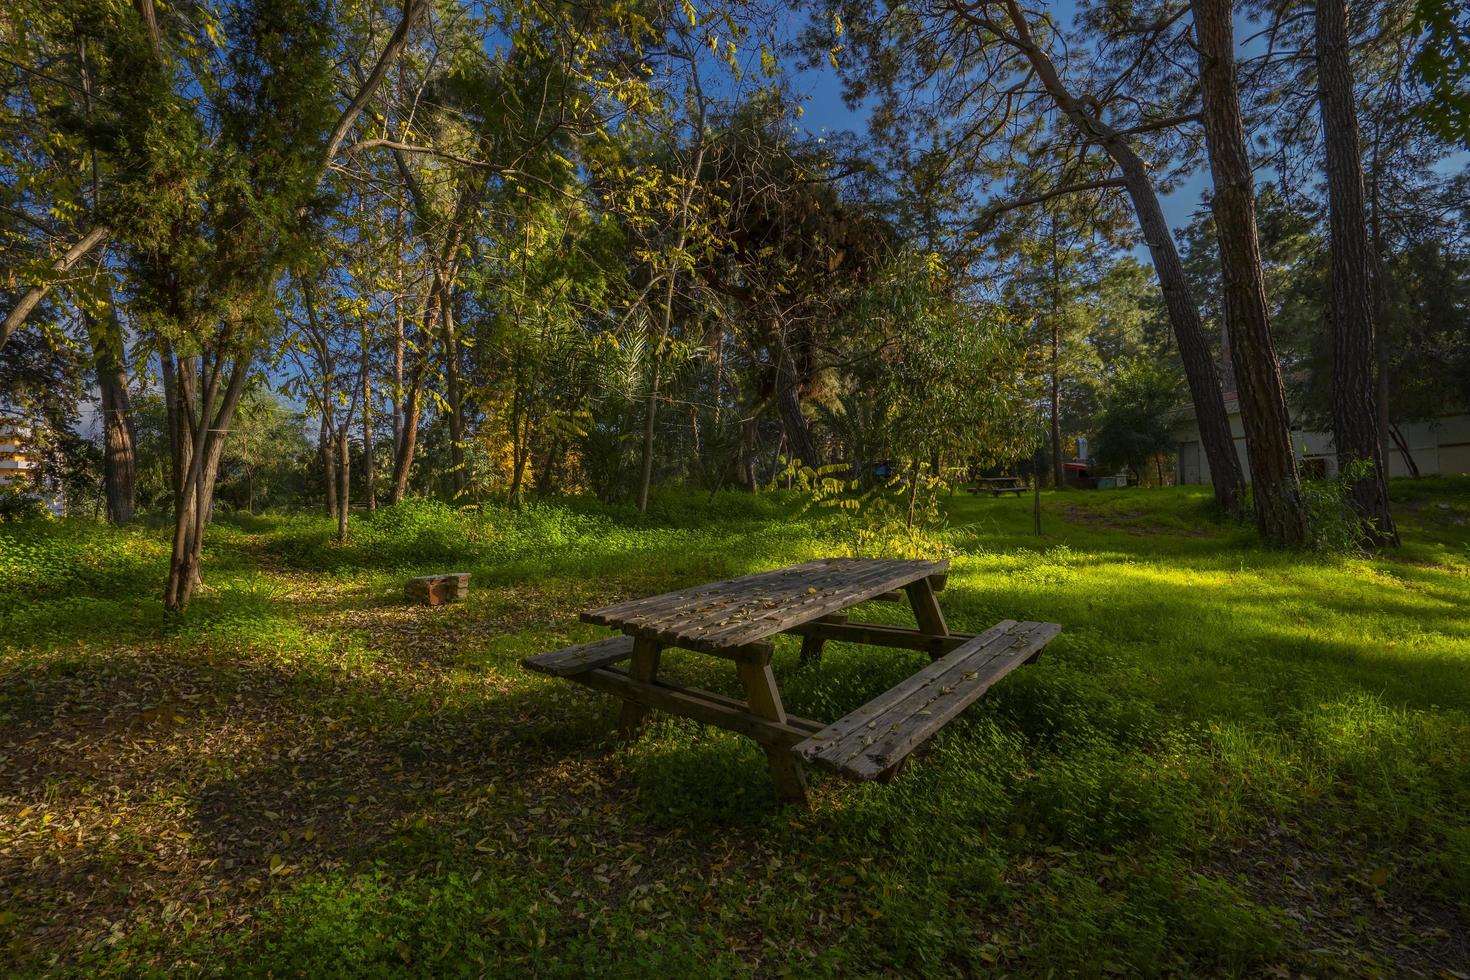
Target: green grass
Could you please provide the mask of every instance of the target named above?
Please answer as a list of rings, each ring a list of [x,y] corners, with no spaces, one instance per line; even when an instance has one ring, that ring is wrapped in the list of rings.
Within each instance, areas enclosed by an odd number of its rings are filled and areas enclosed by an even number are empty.
[[[1383,558],[1337,560],[1264,551],[1247,530],[1216,521],[1198,488],[1044,494],[1044,537],[1031,536],[1030,500],[953,497],[947,503],[952,573],[941,601],[954,629],[976,630],[1002,618],[1058,621],[1065,629],[1039,664],[1016,672],[948,727],[889,787],[814,777],[811,812],[777,808],[757,747],[726,733],[663,718],[634,746],[614,745],[610,700],[520,669],[521,656],[600,634],[575,616],[594,604],[852,550],[845,525],[776,497],[665,495],[647,518],[577,500],[470,517],[422,503],[353,523],[351,544],[339,548],[324,517],[233,518],[212,528],[203,589],[185,622],[165,630],[158,605],[167,544],[162,529],[114,530],[74,521],[0,528],[0,961],[10,973],[450,974],[632,975],[1081,973],[1470,972],[1470,479],[1426,479],[1393,486],[1405,547]],[[775,669],[792,712],[826,720],[847,712],[922,665],[922,655],[833,643],[818,670],[796,671],[796,642],[780,642]],[[404,578],[447,569],[474,573],[471,602],[436,610],[402,605]],[[734,679],[711,658],[671,653],[673,674],[733,695]],[[863,618],[903,623],[904,607],[873,603]]]

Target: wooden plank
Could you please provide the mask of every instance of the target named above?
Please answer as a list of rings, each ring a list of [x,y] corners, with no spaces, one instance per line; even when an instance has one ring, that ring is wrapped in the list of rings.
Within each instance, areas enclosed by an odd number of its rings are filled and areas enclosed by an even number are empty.
[[[1058,624],[1031,623],[1029,629],[1017,632],[1012,646],[995,655],[971,655],[972,664],[947,681],[947,687],[930,700],[921,704],[896,706],[891,713],[897,718],[882,738],[853,756],[842,767],[845,772],[858,778],[872,779],[898,763],[1013,670],[1019,667],[1060,632]]]
[[[982,642],[965,644],[937,662],[917,676],[928,674],[918,686],[907,682],[894,688],[904,692],[900,698],[879,698],[887,702],[876,712],[865,706],[797,747],[800,756],[859,779],[873,779],[897,768],[906,756],[982,695],[1001,678],[1031,658],[1061,631],[1057,624],[1029,623],[1015,624],[1000,635]]]
[[[553,676],[564,677],[609,665],[628,658],[633,653],[634,639],[622,634],[526,658],[521,661],[523,667]]]
[[[841,736],[832,739],[826,732],[813,741],[827,741],[819,752],[821,762],[833,768],[840,768],[876,741],[886,730],[920,710],[968,671],[1005,650],[1014,642],[1014,632],[1031,624],[1011,622],[1004,630],[993,632],[989,630],[892,688],[886,698],[882,695],[835,723],[834,728],[848,721]]]
[[[818,563],[805,564],[723,584],[723,591],[714,595],[704,595],[698,603],[679,605],[666,612],[640,615],[635,625],[638,631],[657,635],[666,631],[699,630],[705,635],[732,627],[738,628],[768,614],[773,609],[792,604],[807,596],[828,593],[851,583],[855,577],[873,574],[873,570],[856,567],[839,569]]]
[[[629,670],[630,678],[640,683],[650,684],[655,680],[662,648],[656,642],[640,638],[635,640]],[[632,701],[625,701],[620,713],[619,730],[622,737],[629,740],[636,738],[648,716],[648,706]]]
[[[913,628],[863,623],[829,623],[818,621],[795,626],[785,631],[790,634],[815,637],[825,641],[836,641],[917,650],[933,653],[946,653],[974,637],[972,633],[951,633],[940,638]]]
[[[699,638],[705,642],[721,645],[743,643],[765,638],[786,628],[856,604],[874,596],[908,584],[917,572],[922,578],[922,570],[915,568],[875,568],[855,575],[851,581],[843,581],[836,587],[805,594],[794,602],[772,603],[758,619],[735,623],[703,633]]]
[[[835,721],[814,738],[804,755],[809,759],[823,750],[823,743],[835,745],[855,730],[863,727],[894,705],[900,702],[912,692],[921,689],[948,669],[951,663],[943,659],[930,664],[847,715]],[[1004,620],[971,638],[962,645],[978,648],[1003,636],[1016,625],[1016,621]]]
[[[824,559],[770,572],[672,593],[614,604],[585,612],[584,621],[617,627],[632,635],[650,638],[665,644],[729,656],[733,653],[758,661],[769,649],[767,638],[789,626],[831,614],[902,587],[925,576],[943,576],[948,562],[870,560],[866,559]]]
[[[822,562],[812,561],[773,571],[625,601],[587,611],[582,614],[582,620],[602,625],[619,626],[632,620],[652,621],[662,613],[684,611],[697,607],[703,603],[736,599],[753,590],[760,589],[777,576],[799,576],[818,573],[825,567]]]
[[[752,713],[745,704],[699,688],[676,685],[660,681],[649,685],[634,680],[625,672],[617,668],[602,668],[572,676],[568,679],[593,689],[645,707],[661,710],[743,735],[768,746],[778,746],[789,753],[790,747],[807,738],[821,727],[819,723],[790,716],[782,723],[773,722]]]

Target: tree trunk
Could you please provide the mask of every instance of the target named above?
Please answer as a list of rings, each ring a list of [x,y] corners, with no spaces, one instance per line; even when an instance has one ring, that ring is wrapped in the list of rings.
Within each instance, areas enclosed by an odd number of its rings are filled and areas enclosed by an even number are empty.
[[[334,518],[337,513],[337,476],[334,446],[335,436],[329,417],[329,411],[324,401],[320,422],[318,451],[322,463],[326,513]]]
[[[402,416],[394,454],[393,482],[390,494],[390,503],[399,503],[406,497],[414,459],[421,409],[422,394],[428,368],[428,337],[432,335],[431,327],[439,315],[440,280],[437,276],[423,305],[420,321],[424,328],[421,332],[425,344],[417,352],[406,391],[399,383],[402,400]]]
[[[362,342],[361,389],[362,431],[364,450],[364,502],[366,511],[370,514],[374,512],[376,504],[374,430],[372,412],[372,396],[370,362],[370,339],[365,329]]]
[[[442,308],[442,339],[445,347],[447,419],[450,439],[451,487],[456,501],[465,493],[468,483],[465,467],[464,438],[464,420],[459,368],[460,345],[457,338],[453,310],[453,296],[445,296]]]
[[[242,357],[234,363],[222,397],[218,397],[222,364],[217,362],[206,370],[198,391],[194,393],[192,379],[186,384],[175,384],[182,404],[174,417],[174,438],[181,447],[187,443],[188,465],[175,498],[175,524],[169,574],[164,599],[166,613],[177,614],[183,611],[200,579],[199,571],[204,531],[212,504],[214,484],[225,441],[248,376],[249,360]]]
[[[1052,99],[1084,138],[1098,143],[1119,168],[1158,279],[1191,394],[1202,445],[1211,473],[1216,503],[1228,513],[1239,513],[1242,505],[1241,490],[1244,483],[1225,406],[1219,372],[1204,333],[1199,314],[1174,240],[1146,165],[1125,136],[1105,123],[1066,88],[1053,63],[1032,37],[1029,23],[1017,0],[1006,0],[1006,9],[1015,33],[1004,38],[1026,56]]]
[[[350,441],[346,423],[338,431],[336,442],[337,460],[337,473],[339,484],[337,495],[337,523],[338,527],[337,538],[339,544],[347,542],[347,531],[350,506]]]
[[[404,408],[400,435],[394,459],[393,480],[390,492],[390,503],[398,504],[406,497],[415,453],[423,380],[423,368],[417,366],[404,397]]]
[[[1350,500],[1363,523],[1363,538],[1368,545],[1398,544],[1398,536],[1390,507],[1375,405],[1374,367],[1377,354],[1371,292],[1373,265],[1369,246],[1359,130],[1349,46],[1346,0],[1316,0],[1315,10],[1319,105],[1323,129],[1329,210],[1331,269],[1331,318],[1333,326],[1333,376],[1332,407],[1334,442],[1340,469],[1344,471],[1357,462],[1368,462],[1372,468],[1351,482]]]
[[[1034,453],[1032,478],[1033,484],[1033,516],[1034,534],[1038,537],[1042,536],[1042,514],[1040,496],[1040,453],[1039,449]]]
[[[754,493],[758,492],[757,463],[757,430],[758,422],[756,417],[742,420],[742,481],[749,492]]]
[[[1374,341],[1376,376],[1376,398],[1375,407],[1378,432],[1378,444],[1384,460],[1384,474],[1387,478],[1391,473],[1389,462],[1390,429],[1392,424],[1390,380],[1391,376],[1391,359],[1389,350],[1388,319],[1385,315],[1387,293],[1389,286],[1384,258],[1384,246],[1381,227],[1380,168],[1378,149],[1378,131],[1375,126],[1370,204],[1370,228],[1373,263],[1373,283],[1372,296],[1375,319]]]
[[[823,466],[823,461],[812,439],[808,422],[801,408],[799,389],[800,380],[794,358],[783,337],[780,342],[776,389],[776,401],[789,452],[804,465],[815,469]]]
[[[1051,352],[1049,404],[1050,412],[1050,432],[1054,486],[1061,487],[1064,481],[1064,468],[1062,456],[1062,442],[1059,412],[1059,381],[1058,377],[1059,355],[1059,329],[1054,309],[1051,321]]]
[[[395,457],[400,452],[403,430],[403,419],[406,401],[404,387],[405,324],[401,298],[395,300],[395,313],[393,347],[393,376],[391,424],[392,428],[392,444]]]
[[[1051,253],[1051,305],[1049,318],[1050,334],[1050,421],[1054,486],[1061,487],[1064,481],[1064,463],[1062,455],[1062,440],[1060,420],[1060,361],[1061,331],[1060,263],[1056,220],[1054,216],[1049,222]]]
[[[1215,192],[1212,200],[1224,287],[1224,313],[1230,323],[1231,351],[1250,465],[1257,529],[1266,541],[1283,546],[1301,546],[1308,540],[1308,514],[1300,490],[1291,440],[1288,409],[1270,325],[1254,208],[1254,183],[1241,116],[1234,55],[1231,0],[1192,0],[1201,73],[1202,119]]]
[[[640,474],[636,497],[636,506],[640,513],[646,512],[651,485],[655,431],[658,405],[659,369],[659,354],[655,352],[649,391],[646,397],[641,445]]]
[[[1418,466],[1411,453],[1410,447],[1397,426],[1390,426],[1391,437],[1401,454],[1411,478],[1418,479],[1421,475]]]
[[[103,419],[104,464],[104,487],[107,521],[118,526],[132,520],[134,510],[136,461],[134,432],[128,387],[122,330],[115,311],[110,304],[101,318],[84,310],[83,316],[92,346]]]

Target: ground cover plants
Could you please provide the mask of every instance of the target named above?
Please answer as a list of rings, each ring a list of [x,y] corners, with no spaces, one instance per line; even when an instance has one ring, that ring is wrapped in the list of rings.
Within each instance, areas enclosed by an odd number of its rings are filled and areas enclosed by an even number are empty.
[[[613,743],[610,700],[522,671],[520,657],[597,634],[575,617],[590,605],[858,548],[841,519],[790,496],[658,493],[648,514],[576,500],[471,514],[417,501],[353,522],[346,546],[328,519],[291,514],[219,519],[208,538],[205,583],[184,619],[166,626],[157,602],[168,559],[167,531],[69,520],[0,525],[0,959],[9,975],[102,973],[619,975],[1125,973],[1464,975],[1470,968],[1470,481],[1432,478],[1393,485],[1404,549],[1369,559],[1268,551],[1247,528],[1215,519],[1207,487],[1043,493],[1043,537],[1031,535],[1031,500],[948,496],[938,537],[954,563],[942,603],[955,629],[976,629],[1002,618],[1055,620],[1065,629],[1041,663],[1017,672],[964,714],[890,787],[816,778],[811,812],[778,809],[757,747],[733,735],[667,719],[630,747]],[[912,672],[922,655],[832,643],[818,668],[797,670],[796,642],[782,641],[775,664],[793,712],[835,718]],[[447,569],[473,572],[471,600],[439,610],[403,604],[404,578]],[[708,660],[672,654],[676,674],[733,695],[735,683]],[[905,608],[873,603],[863,616],[903,623]]]

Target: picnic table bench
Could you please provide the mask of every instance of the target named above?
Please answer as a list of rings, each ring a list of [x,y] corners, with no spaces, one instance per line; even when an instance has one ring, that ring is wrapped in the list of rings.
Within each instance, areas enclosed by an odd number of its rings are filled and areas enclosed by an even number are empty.
[[[1060,629],[1057,624],[1005,620],[978,634],[950,632],[935,595],[946,583],[948,561],[820,559],[772,571],[584,611],[582,621],[620,629],[621,634],[526,658],[523,666],[623,698],[619,727],[623,737],[635,737],[651,709],[663,710],[748,736],[764,746],[772,778],[781,800],[805,804],[804,764],[818,765],[858,780],[890,779],[918,747],[1017,666],[1034,661]],[[774,636],[782,633],[802,636],[802,662],[819,660],[824,643],[833,640],[926,651],[932,663],[830,725],[786,713],[771,667]],[[744,701],[659,678],[660,653],[670,646],[732,660],[746,697]],[[900,601],[906,596],[916,618],[916,628],[848,622],[847,609],[869,600]]]
[[[997,497],[1004,493],[1013,493],[1019,497],[1027,488],[1019,477],[1010,476],[1002,477],[987,477],[979,478],[969,489],[971,493],[989,492],[993,497]]]

